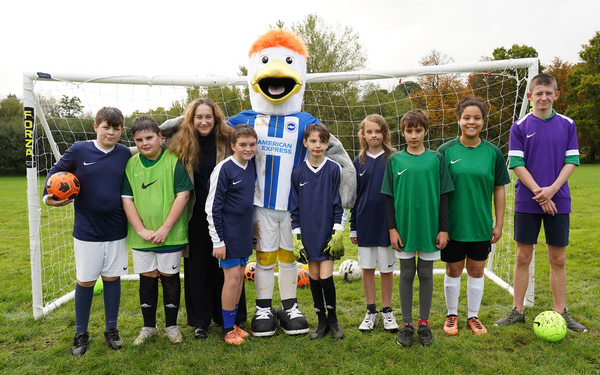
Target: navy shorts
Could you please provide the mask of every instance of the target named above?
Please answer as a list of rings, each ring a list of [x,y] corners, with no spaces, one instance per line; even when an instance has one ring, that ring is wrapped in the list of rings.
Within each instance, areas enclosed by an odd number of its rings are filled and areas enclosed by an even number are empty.
[[[224,269],[231,268],[239,266],[246,267],[247,263],[248,263],[249,257],[236,257],[238,258],[233,258],[219,259],[219,264],[220,268]]]
[[[514,219],[515,241],[527,244],[536,244],[537,242],[542,221],[543,221],[546,240],[546,244],[556,247],[566,247],[569,242],[570,214],[556,214],[556,215],[515,212]]]
[[[490,241],[465,242],[450,240],[445,248],[441,250],[441,260],[448,263],[452,263],[462,261],[467,257],[470,259],[477,261],[486,261],[491,250],[491,246]]]

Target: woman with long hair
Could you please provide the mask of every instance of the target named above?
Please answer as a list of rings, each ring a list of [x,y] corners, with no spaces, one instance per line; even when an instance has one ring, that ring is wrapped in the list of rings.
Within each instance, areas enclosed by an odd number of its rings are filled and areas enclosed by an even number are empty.
[[[194,185],[195,198],[191,197],[188,209],[189,229],[188,233],[189,245],[184,254],[184,288],[188,325],[195,328],[195,337],[199,339],[207,339],[209,326],[212,320],[219,325],[223,324],[221,305],[221,292],[224,280],[223,272],[219,267],[218,260],[212,255],[213,245],[209,232],[205,205],[208,194],[210,175],[216,165],[231,154],[230,139],[232,129],[226,122],[225,115],[213,100],[206,98],[200,98],[193,101],[187,106],[179,130],[167,141],[167,146],[177,155],[192,178]],[[238,326],[245,322],[247,314],[244,289],[243,289],[235,322]]]

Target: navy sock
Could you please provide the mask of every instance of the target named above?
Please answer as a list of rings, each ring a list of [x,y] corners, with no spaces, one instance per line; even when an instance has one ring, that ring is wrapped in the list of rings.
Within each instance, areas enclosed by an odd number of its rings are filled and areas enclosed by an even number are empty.
[[[92,302],[93,298],[93,291],[94,287],[83,287],[77,283],[75,290],[75,306],[76,328],[76,333],[83,333],[88,331],[88,327]]]
[[[103,281],[103,293],[105,309],[105,317],[106,331],[113,328],[117,327],[118,314],[120,305],[121,291],[121,281],[119,277],[117,280],[111,281]]]
[[[223,329],[233,328],[234,326],[235,318],[237,310],[237,309],[232,310],[228,310],[222,309],[222,314],[224,323],[223,325]]]

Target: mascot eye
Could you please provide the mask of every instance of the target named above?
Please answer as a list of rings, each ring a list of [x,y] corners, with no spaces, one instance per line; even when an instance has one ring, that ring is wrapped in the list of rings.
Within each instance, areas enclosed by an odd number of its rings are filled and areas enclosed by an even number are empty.
[[[288,56],[286,59],[286,63],[290,65],[294,62],[294,61],[293,57]]]
[[[269,60],[268,56],[263,56],[261,60],[263,64],[265,64],[269,62]]]

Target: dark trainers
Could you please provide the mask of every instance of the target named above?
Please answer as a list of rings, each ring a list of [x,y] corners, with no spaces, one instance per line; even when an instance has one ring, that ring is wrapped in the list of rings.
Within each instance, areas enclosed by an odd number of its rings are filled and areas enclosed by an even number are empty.
[[[330,331],[330,327],[328,321],[325,319],[323,319],[319,321],[318,325],[311,335],[311,340],[316,340],[321,339]]]
[[[433,337],[432,332],[429,326],[425,325],[422,325],[418,327],[418,334],[421,344],[425,347],[431,346],[433,343]],[[412,338],[411,336],[411,340],[412,342]]]
[[[507,313],[505,317],[499,320],[494,323],[494,326],[511,325],[515,323],[520,322],[525,323],[524,309],[522,313],[520,313],[517,311],[516,307],[512,306],[514,307]]]
[[[561,315],[565,320],[568,329],[574,332],[578,332],[583,333],[588,332],[588,329],[584,326],[573,319],[567,309],[566,307],[561,314]]]
[[[196,339],[201,339],[203,340],[208,338],[208,329],[203,327],[196,327],[194,331],[194,335]]]
[[[344,338],[344,334],[342,329],[338,321],[334,322],[330,322],[331,336],[331,338],[340,340]]]
[[[297,303],[294,303],[293,307],[285,311],[281,306],[277,312],[277,317],[280,326],[284,332],[289,335],[298,335],[305,334],[309,332],[309,325],[305,317],[298,308]]]
[[[412,344],[414,332],[414,328],[411,326],[407,325],[403,326],[403,327],[398,334],[397,339],[397,344],[406,347],[410,347]]]
[[[90,341],[89,335],[88,332],[83,332],[85,333],[80,333],[75,335],[73,345],[71,351],[74,356],[80,356],[84,354],[85,354],[88,345]]]
[[[274,335],[276,331],[277,325],[277,319],[275,316],[275,310],[271,307],[262,307],[256,306],[256,310],[251,323],[251,332],[253,336],[258,337],[269,337]]]
[[[116,350],[121,349],[123,344],[123,341],[121,337],[117,328],[112,328],[105,332],[104,331],[104,335],[106,340],[108,344],[111,349]]]

